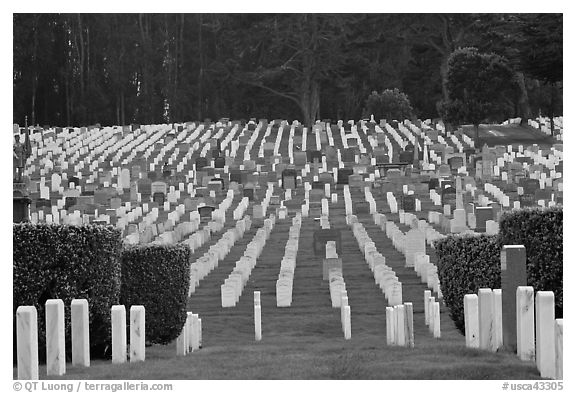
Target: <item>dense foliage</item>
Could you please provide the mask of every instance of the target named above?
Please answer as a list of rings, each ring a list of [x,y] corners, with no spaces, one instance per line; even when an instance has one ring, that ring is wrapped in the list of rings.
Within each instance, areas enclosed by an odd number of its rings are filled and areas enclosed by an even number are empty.
[[[514,72],[505,59],[499,55],[482,53],[475,48],[462,48],[453,52],[448,61],[448,72],[447,81],[448,99],[442,101],[441,106],[442,117],[452,123],[463,124],[473,124],[478,134],[478,125],[483,122],[499,115],[505,118],[514,116],[514,107],[506,104],[508,97],[516,95],[518,91],[518,87],[514,77]]]
[[[13,225],[13,308],[14,316],[18,305],[35,306],[38,312],[39,358],[45,360],[45,302],[50,299],[62,299],[65,304],[67,352],[70,357],[70,304],[73,299],[87,299],[89,306],[90,337],[91,355],[97,357],[108,356],[110,352],[111,328],[110,311],[111,305],[118,304],[120,292],[120,256],[122,247],[120,230],[107,226],[96,225],[74,226],[51,224],[35,224],[24,223]]]
[[[464,316],[463,299],[466,294],[477,293],[479,288],[500,288],[501,284],[500,277],[500,256],[501,244],[498,236],[479,235],[481,236],[449,236],[435,242],[435,249],[438,260],[438,274],[444,301],[450,311],[450,315],[459,330],[464,334]]]
[[[374,115],[375,120],[383,119],[392,120],[401,120],[411,117],[413,110],[408,96],[397,89],[387,89],[379,93],[373,91],[366,101],[366,116]]]
[[[122,277],[120,301],[129,310],[132,305],[143,305],[145,309],[145,324],[146,342],[151,343],[167,344],[178,337],[186,320],[186,310],[190,277],[190,248],[183,245],[157,245],[151,244],[127,247],[122,254]]]
[[[260,118],[298,119],[308,123],[314,119],[359,119],[366,109],[364,103],[370,92],[396,88],[410,96],[415,116],[422,118],[437,118],[437,102],[447,99],[448,59],[457,48],[473,46],[486,53],[493,52],[511,61],[522,94],[507,98],[515,116],[537,115],[539,110],[560,114],[562,94],[543,96],[544,85],[561,92],[562,58],[562,14],[87,14],[13,14],[13,122],[23,125],[27,115],[29,124],[63,126],[128,124],[132,123],[147,124],[225,117],[237,119]]]
[[[529,285],[533,286],[535,291],[553,291],[555,295],[556,311],[556,318],[562,318],[563,312],[563,209],[559,207],[545,209],[526,209],[503,213],[500,222],[500,236],[502,244],[522,244],[526,247],[527,263],[527,273]]]

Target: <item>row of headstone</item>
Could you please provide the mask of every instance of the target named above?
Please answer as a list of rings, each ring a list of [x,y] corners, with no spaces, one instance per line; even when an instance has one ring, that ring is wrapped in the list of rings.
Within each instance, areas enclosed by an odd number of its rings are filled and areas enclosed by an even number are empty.
[[[196,288],[202,279],[218,266],[218,262],[224,259],[229,253],[231,249],[237,241],[243,237],[246,231],[249,231],[251,226],[251,220],[249,216],[247,216],[237,221],[235,227],[227,230],[225,234],[200,257],[190,264],[190,279],[189,296],[194,293]]]
[[[404,253],[406,259],[405,266],[414,268],[415,272],[428,287],[437,293],[439,298],[442,298],[436,266],[430,262],[429,257],[426,253],[426,242],[431,245],[433,241],[443,236],[429,225],[425,220],[418,220],[413,214],[409,213],[400,212],[400,222],[406,225],[410,225],[411,229],[403,237],[399,235],[400,231],[394,222],[388,222],[384,214],[374,214],[374,223],[387,232],[387,236],[392,239],[397,238],[398,250]]]
[[[176,340],[176,352],[177,356],[184,356],[192,352],[199,350],[202,346],[202,320],[198,314],[188,311],[187,313],[187,317],[180,334]]]
[[[264,226],[258,229],[254,237],[247,246],[243,256],[236,263],[234,268],[221,286],[221,303],[223,308],[228,307],[235,307],[242,293],[243,289],[247,282],[252,270],[255,266],[265,244],[270,235],[275,223],[275,216],[270,214],[270,218],[264,219]]]
[[[366,262],[370,268],[373,274],[375,282],[384,294],[387,301],[390,306],[394,306],[402,304],[402,285],[392,268],[386,264],[386,259],[377,249],[374,243],[369,236],[362,224],[356,221],[354,215],[350,221],[354,235],[363,254]]]
[[[563,375],[563,319],[555,319],[554,313],[555,307],[553,291],[537,291],[535,299],[533,287],[527,286],[518,286],[516,290],[516,344],[518,357],[524,361],[534,361],[542,378],[562,379]],[[480,288],[477,294],[468,294],[464,296],[464,312],[466,347],[496,352],[503,344],[502,307],[502,289]]]
[[[17,365],[18,380],[39,379],[38,338],[38,330],[37,311],[34,306],[19,306],[16,311]],[[48,376],[61,376],[66,373],[65,328],[65,308],[62,299],[48,299],[45,305],[46,327],[46,372]],[[71,303],[71,332],[72,366],[90,367],[89,321],[89,314],[88,303],[86,299],[74,299]],[[145,311],[144,306],[133,305],[130,309],[130,362],[145,361]],[[126,311],[123,305],[115,305],[111,307],[112,335],[112,363],[125,363],[127,358],[126,331]]]
[[[414,348],[415,344],[414,339],[413,310],[413,306],[411,302],[405,302],[407,303],[391,306],[386,306],[386,343],[390,346],[401,346],[410,348]]]
[[[424,294],[425,323],[428,327],[430,332],[434,338],[441,338],[440,308],[440,304],[432,294],[430,290],[425,290]]]
[[[345,282],[343,277],[342,264],[342,259],[338,257],[338,255],[335,241],[327,241],[325,245],[325,258],[323,261],[323,277],[325,277],[327,272],[327,277],[329,285],[329,290],[331,302],[333,308],[341,308],[342,292],[346,290]]]
[[[285,247],[284,255],[281,261],[279,275],[276,284],[276,301],[277,307],[290,307],[292,302],[292,294],[294,274],[296,263],[296,257],[298,250],[298,245],[302,218],[300,214],[298,214],[292,220],[292,224],[289,230],[289,237]]]

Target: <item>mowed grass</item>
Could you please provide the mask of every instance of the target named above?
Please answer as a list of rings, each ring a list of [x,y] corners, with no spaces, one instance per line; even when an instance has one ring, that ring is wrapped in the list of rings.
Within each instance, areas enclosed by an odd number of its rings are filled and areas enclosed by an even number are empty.
[[[110,361],[93,361],[91,368],[68,367],[66,375],[61,378],[46,378],[51,379],[132,379],[136,380],[239,379],[249,380],[270,379],[395,379],[403,380],[426,379],[448,380],[453,379],[537,379],[540,375],[533,364],[520,362],[514,354],[490,353],[466,348],[455,340],[421,339],[413,349],[385,346],[384,337],[378,341],[368,337],[353,337],[351,341],[322,339],[303,336],[299,338],[265,335],[260,343],[249,343],[226,347],[222,346],[202,349],[185,357],[175,357],[175,345],[147,347],[147,358],[144,363],[117,365],[112,365]],[[41,369],[41,379],[45,377],[45,370]]]

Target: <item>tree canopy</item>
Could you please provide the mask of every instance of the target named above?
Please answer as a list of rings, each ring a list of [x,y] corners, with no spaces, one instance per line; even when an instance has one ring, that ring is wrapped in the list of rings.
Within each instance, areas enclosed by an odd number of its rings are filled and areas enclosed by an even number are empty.
[[[526,116],[530,109],[544,111],[547,97],[554,97],[555,114],[561,106],[562,52],[562,14],[212,14],[13,14],[13,122],[23,124],[26,115],[30,123],[56,126],[100,124],[158,123],[226,117],[240,119],[254,117],[297,119],[309,123],[317,119],[359,119],[365,112],[367,99],[372,91],[396,89],[406,94],[417,118],[438,118],[437,103],[447,99],[448,60],[452,52],[460,47],[473,46],[484,52],[493,52],[507,59],[523,94],[506,97],[513,116]]]
[[[502,115],[506,118],[512,114],[513,108],[507,107],[505,98],[517,94],[517,83],[514,79],[514,72],[509,66],[505,58],[495,54],[480,53],[476,48],[462,48],[453,52],[448,61],[447,83],[448,99],[441,102],[441,107],[443,118],[450,122],[459,123],[472,123],[476,128],[476,138],[478,138],[478,127],[481,122],[489,120],[491,116]]]

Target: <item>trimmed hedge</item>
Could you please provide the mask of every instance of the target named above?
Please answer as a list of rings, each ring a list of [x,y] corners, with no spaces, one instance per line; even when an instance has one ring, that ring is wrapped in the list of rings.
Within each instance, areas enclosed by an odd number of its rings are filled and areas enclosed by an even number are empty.
[[[146,314],[146,339],[148,343],[166,344],[178,337],[186,320],[186,309],[188,297],[190,274],[190,248],[183,245],[151,245],[139,245],[126,247],[121,257],[122,280],[120,298],[121,304],[125,305],[128,313],[131,305],[144,305]]]
[[[500,257],[501,243],[498,236],[482,235],[469,235],[467,236],[450,236],[437,240],[434,244],[438,260],[438,274],[444,301],[450,311],[450,315],[458,329],[464,334],[464,312],[463,303],[464,295],[475,293],[481,288],[501,288],[500,273]]]
[[[553,291],[555,296],[556,310],[556,318],[563,318],[563,210],[560,206],[546,209],[536,208],[507,212],[502,215],[500,221],[500,231],[499,235],[503,244],[522,244],[526,247],[528,285],[533,286],[535,291]]]
[[[449,236],[434,243],[438,261],[438,274],[445,303],[450,310],[451,317],[460,331],[464,334],[464,322],[463,301],[464,295],[477,293],[479,288],[501,288],[500,273],[500,252],[503,245],[522,245],[526,246],[527,264],[527,285],[534,287],[535,291],[545,290],[554,292],[556,305],[556,318],[563,318],[563,219],[562,208],[555,207],[546,209],[539,208],[518,210],[504,213],[500,221],[500,234],[493,236],[484,235],[474,236]]]
[[[15,315],[17,307],[22,305],[35,306],[38,312],[39,359],[45,359],[45,302],[49,299],[62,299],[65,306],[66,348],[68,357],[71,357],[70,332],[70,303],[75,298],[87,298],[89,305],[90,337],[91,355],[97,357],[110,356],[111,328],[110,306],[118,303],[120,291],[120,255],[122,247],[121,231],[111,226],[93,225],[74,226],[53,224],[41,224],[21,223],[13,225],[13,313],[15,326]],[[16,340],[14,340],[14,352],[16,349]]]

